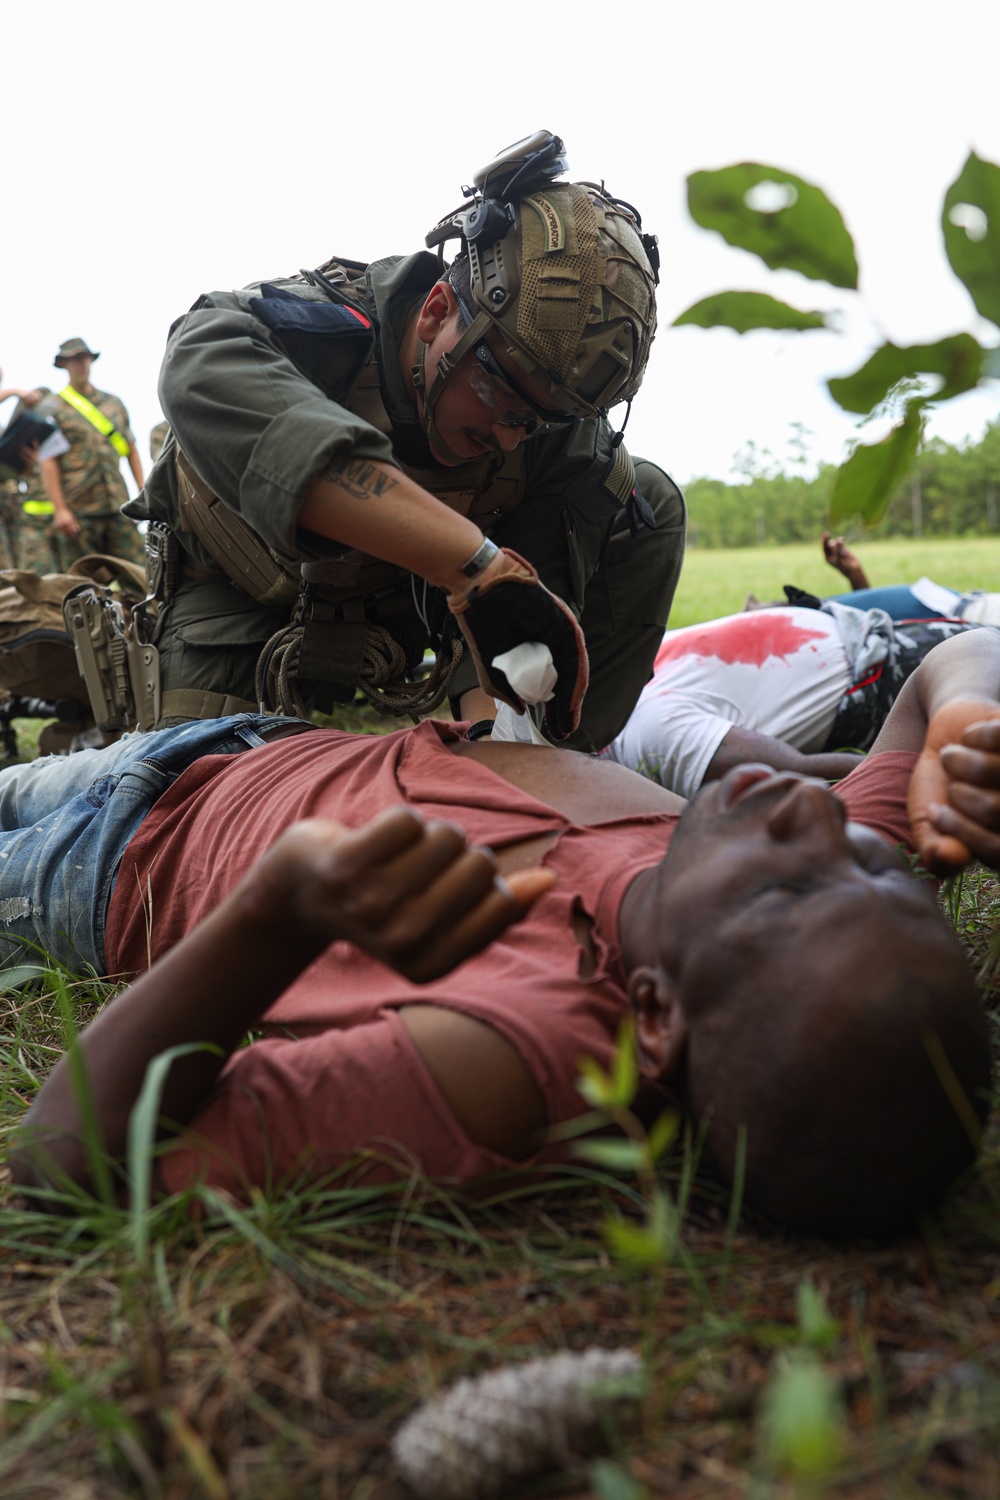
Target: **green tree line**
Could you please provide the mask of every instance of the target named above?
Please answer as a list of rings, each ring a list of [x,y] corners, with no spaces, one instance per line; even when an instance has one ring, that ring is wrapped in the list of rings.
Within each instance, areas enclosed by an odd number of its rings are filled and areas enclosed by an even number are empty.
[[[825,464],[814,477],[806,478],[794,460],[789,473],[768,462],[769,456],[748,444],[734,462],[742,478],[732,483],[706,478],[696,479],[685,488],[689,511],[689,544],[706,548],[755,546],[814,541],[829,524],[830,504],[838,469]],[[931,438],[922,449],[914,467],[893,492],[880,522],[864,534],[871,537],[985,535],[1000,532],[1000,418],[996,419],[979,442],[956,446]]]

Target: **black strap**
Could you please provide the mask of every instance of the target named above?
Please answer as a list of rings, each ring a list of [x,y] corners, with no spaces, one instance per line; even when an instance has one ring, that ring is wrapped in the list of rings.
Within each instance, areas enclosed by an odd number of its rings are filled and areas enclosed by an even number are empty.
[[[492,736],[495,720],[491,719],[483,719],[471,725],[466,734],[467,741],[473,741]]]

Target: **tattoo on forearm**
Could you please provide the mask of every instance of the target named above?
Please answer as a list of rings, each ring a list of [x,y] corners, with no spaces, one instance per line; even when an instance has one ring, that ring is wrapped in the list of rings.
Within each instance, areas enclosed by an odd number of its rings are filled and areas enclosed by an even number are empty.
[[[355,498],[362,500],[380,497],[397,485],[397,479],[392,474],[365,460],[351,457],[335,457],[320,472],[320,477],[344,489]]]

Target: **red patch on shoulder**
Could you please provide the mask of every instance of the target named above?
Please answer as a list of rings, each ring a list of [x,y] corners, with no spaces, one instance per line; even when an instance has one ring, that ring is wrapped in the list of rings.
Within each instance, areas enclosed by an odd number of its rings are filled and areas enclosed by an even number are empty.
[[[771,657],[786,659],[810,641],[822,641],[828,639],[828,632],[812,630],[799,625],[783,614],[754,611],[729,620],[687,630],[675,638],[665,640],[658,653],[654,665],[654,672],[658,672],[666,662],[689,656],[712,657],[726,663],[760,666]]]

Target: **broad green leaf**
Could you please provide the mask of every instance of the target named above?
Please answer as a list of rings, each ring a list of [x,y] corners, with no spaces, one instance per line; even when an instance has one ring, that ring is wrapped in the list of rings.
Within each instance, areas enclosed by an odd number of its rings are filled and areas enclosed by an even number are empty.
[[[667,1263],[671,1258],[676,1240],[676,1213],[665,1193],[657,1190],[648,1208],[646,1224],[641,1227],[616,1218],[604,1218],[602,1232],[606,1242],[614,1255],[621,1260],[632,1264],[649,1266]]]
[[[591,1133],[607,1125],[607,1111],[601,1108],[595,1108],[571,1119],[550,1127],[546,1133],[546,1138],[549,1143],[568,1140]],[[583,1092],[579,1081],[577,1085],[578,1092]]]
[[[837,1460],[842,1440],[842,1410],[836,1380],[813,1355],[800,1355],[782,1359],[764,1396],[762,1412],[766,1446],[773,1461],[798,1475],[816,1477],[828,1471]]]
[[[614,1103],[626,1108],[633,1102],[638,1086],[638,1064],[634,1023],[629,1019],[624,1021],[619,1028],[616,1041],[616,1049],[612,1064],[612,1078],[615,1092]]]
[[[664,1264],[668,1258],[667,1249],[649,1229],[617,1220],[605,1220],[602,1226],[602,1232],[610,1250],[617,1259],[633,1265],[648,1266]]]
[[[946,252],[953,270],[966,286],[978,312],[996,324],[1000,324],[1000,167],[970,152],[959,176],[946,192],[942,213],[942,226]]]
[[[748,161],[715,171],[699,171],[688,177],[688,205],[692,218],[702,227],[718,232],[731,245],[754,253],[773,269],[793,269],[808,277],[855,290],[858,282],[858,269],[853,242],[840,213],[820,188],[782,169]]]
[[[727,291],[710,296],[694,304],[676,318],[673,326],[693,325],[705,328],[724,326],[733,329],[740,334],[756,329],[793,330],[804,331],[828,327],[826,316],[819,311],[809,312],[803,311],[763,293],[748,291]]]
[[[581,1075],[577,1082],[578,1091],[593,1108],[605,1108],[615,1102],[615,1088],[613,1080],[592,1057],[582,1057],[578,1064]]]
[[[679,1111],[670,1109],[663,1112],[654,1123],[649,1132],[648,1139],[650,1158],[655,1161],[663,1155],[677,1135],[681,1118]]]
[[[836,1343],[840,1333],[840,1325],[830,1314],[822,1293],[812,1284],[804,1281],[797,1287],[796,1298],[798,1322],[802,1340],[812,1348],[827,1351]]]
[[[647,1142],[624,1139],[602,1138],[577,1142],[572,1147],[572,1155],[615,1171],[636,1171],[650,1162]]]
[[[828,387],[832,396],[844,410],[859,413],[869,413],[884,400],[899,382],[924,374],[934,374],[943,377],[943,386],[928,400],[943,401],[975,387],[982,374],[984,351],[970,334],[959,334],[928,345],[898,346],[888,342],[881,346],[866,363],[851,375],[828,380]]]
[[[911,403],[905,418],[880,442],[873,445],[859,445],[837,472],[830,504],[830,528],[839,529],[851,518],[858,516],[868,525],[874,524],[884,513],[896,489],[915,462],[923,428],[918,405]]]

